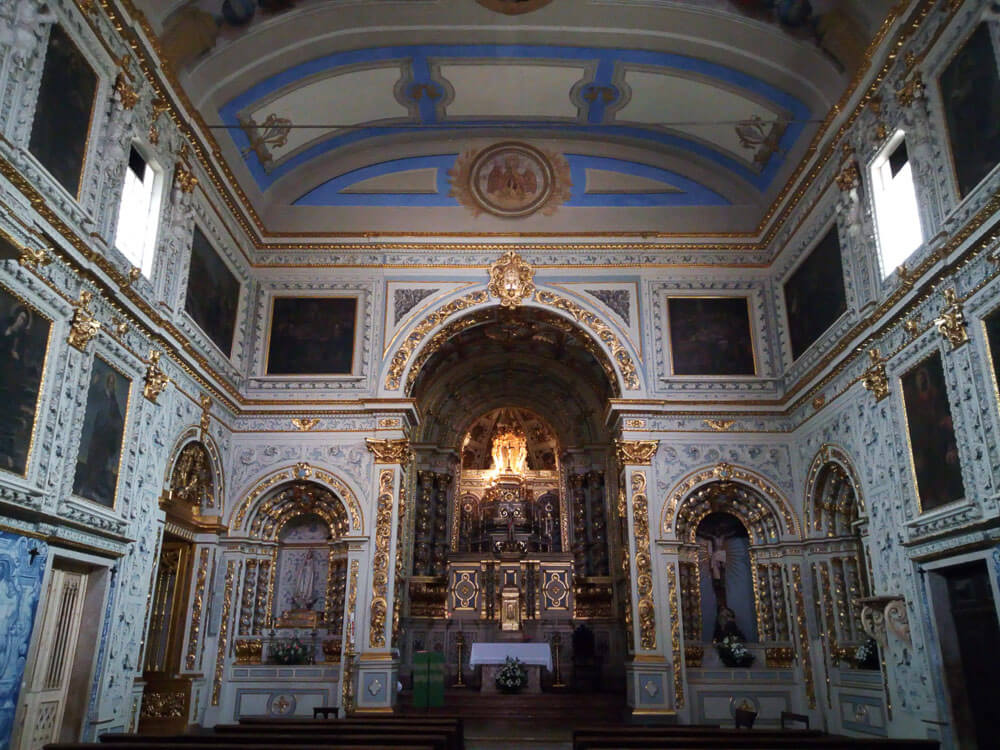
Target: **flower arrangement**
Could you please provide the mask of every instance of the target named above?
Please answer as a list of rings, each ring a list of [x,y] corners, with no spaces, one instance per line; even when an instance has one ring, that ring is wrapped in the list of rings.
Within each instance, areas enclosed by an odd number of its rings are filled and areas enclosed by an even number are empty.
[[[857,648],[854,654],[853,660],[857,668],[874,670],[880,668],[880,663],[878,647],[876,641],[872,638],[870,638]]]
[[[289,640],[279,641],[272,646],[270,654],[273,661],[278,664],[289,665],[293,665],[310,663],[312,655],[310,649],[296,637]]]
[[[715,643],[716,648],[723,663],[728,667],[750,667],[754,661],[755,657],[737,637],[732,634]]]
[[[527,682],[527,671],[523,663],[518,658],[507,657],[504,663],[497,672],[495,680],[497,688],[504,692],[515,693],[519,691]]]

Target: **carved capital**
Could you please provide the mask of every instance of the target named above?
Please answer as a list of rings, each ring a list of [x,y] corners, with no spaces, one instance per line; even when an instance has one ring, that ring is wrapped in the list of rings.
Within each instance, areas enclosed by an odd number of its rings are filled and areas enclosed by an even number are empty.
[[[501,306],[509,308],[518,307],[524,299],[534,293],[535,287],[532,281],[534,273],[534,269],[514,251],[509,251],[491,266],[489,271],[490,279],[488,290],[491,295],[500,299]]]
[[[616,440],[616,448],[619,464],[624,465],[650,465],[658,447],[658,441],[638,441]]]
[[[80,351],[85,351],[88,344],[97,334],[101,328],[101,324],[91,313],[89,306],[92,299],[92,293],[84,289],[80,294],[79,301],[75,305],[74,313],[70,323],[70,330],[67,340],[69,344]]]
[[[863,630],[883,648],[887,645],[887,632],[891,632],[902,641],[908,645],[912,644],[905,600],[902,596],[895,595],[862,598],[858,601],[862,604],[861,618]]]
[[[149,359],[145,375],[143,393],[145,398],[156,404],[158,397],[166,388],[169,383],[169,379],[159,367],[159,361],[161,357],[161,352],[155,349],[151,349],[149,355]]]
[[[366,443],[369,450],[375,457],[376,463],[391,464],[406,464],[412,459],[412,453],[407,439],[389,439],[383,440],[367,438]]]
[[[865,389],[871,392],[875,397],[876,401],[881,401],[889,395],[888,379],[885,367],[885,361],[881,356],[877,348],[873,348],[869,350],[869,356],[871,363],[870,367],[865,371],[862,377],[862,383]]]
[[[954,288],[944,289],[945,306],[942,310],[941,315],[934,322],[937,329],[948,341],[953,350],[960,347],[969,341],[969,336],[967,330],[967,325],[962,304]]]

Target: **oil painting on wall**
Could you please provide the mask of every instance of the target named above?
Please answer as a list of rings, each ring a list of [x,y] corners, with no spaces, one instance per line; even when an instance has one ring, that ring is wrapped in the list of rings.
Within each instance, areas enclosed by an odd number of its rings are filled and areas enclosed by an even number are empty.
[[[994,375],[994,382],[1000,385],[1000,309],[996,309],[984,319],[984,322]]]
[[[1000,162],[1000,76],[987,24],[981,23],[942,73],[939,82],[957,181],[960,195],[965,196]]]
[[[99,358],[95,357],[91,373],[87,397],[87,402],[73,487],[73,493],[110,508],[114,506],[124,429],[127,417],[130,380]]]
[[[329,375],[348,374],[352,373],[357,302],[356,298],[292,297],[275,297],[273,301],[266,372],[270,375]]]
[[[720,376],[755,374],[754,352],[749,313],[749,300],[744,297],[714,298],[680,297],[668,299],[668,308],[672,369],[673,375],[697,375]]]
[[[77,195],[85,158],[92,111],[98,80],[94,71],[62,27],[55,23],[51,29],[28,149],[59,183],[72,195]]]
[[[784,284],[784,292],[793,360],[800,356],[847,310],[840,243],[835,225],[824,236]]]
[[[0,358],[0,401],[5,406],[0,412],[0,468],[23,475],[26,470],[42,379],[50,327],[50,322],[0,286]]]
[[[215,250],[201,229],[196,226],[193,237],[190,268],[185,301],[185,311],[227,357],[231,355],[240,291],[240,282]]]
[[[902,390],[911,452],[921,510],[926,511],[963,498],[965,493],[961,473],[955,432],[949,406],[943,368],[940,353],[935,353],[902,376]]]

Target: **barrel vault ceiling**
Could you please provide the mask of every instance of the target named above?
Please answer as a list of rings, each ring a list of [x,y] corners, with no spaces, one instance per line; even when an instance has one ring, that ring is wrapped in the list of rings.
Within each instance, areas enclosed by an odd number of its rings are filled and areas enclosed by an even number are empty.
[[[747,4],[722,0],[525,0],[199,0],[191,1],[134,0],[157,34],[188,96],[211,129],[220,151],[269,233],[608,234],[646,232],[685,234],[753,233],[803,157],[820,124],[845,91],[886,3],[816,2],[809,19],[746,12]],[[551,158],[565,193],[551,209],[515,219],[470,210],[461,198],[462,164],[484,148],[501,141],[525,142]]]

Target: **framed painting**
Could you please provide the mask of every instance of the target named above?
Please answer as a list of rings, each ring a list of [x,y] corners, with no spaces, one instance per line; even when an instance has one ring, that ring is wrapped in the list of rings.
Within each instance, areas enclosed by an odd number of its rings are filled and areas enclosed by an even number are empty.
[[[901,379],[905,416],[913,469],[921,513],[964,498],[965,493],[959,460],[956,436],[949,405],[942,362],[940,353],[935,353],[904,374]]]
[[[36,310],[0,286],[0,359],[0,400],[5,406],[0,412],[0,468],[23,476],[26,472],[31,448],[51,328],[51,323]]]
[[[756,375],[753,339],[750,320],[749,299],[745,297],[675,297],[667,299],[671,357],[671,373],[677,375],[723,376]]]
[[[793,361],[797,359],[846,311],[847,306],[840,244],[836,226],[833,226],[807,255],[805,259],[786,281],[783,287]]]
[[[357,297],[287,297],[279,296],[272,299],[267,357],[265,371],[267,375],[346,375],[352,373],[357,311]]]
[[[992,369],[993,379],[995,390],[1000,381],[1000,307],[986,316],[983,320],[983,324],[987,339],[987,343]],[[1000,399],[1000,394],[995,393]]]
[[[239,281],[199,227],[195,226],[192,244],[190,269],[185,300],[185,311],[227,357],[231,356],[241,286]]]
[[[98,78],[94,70],[61,25],[55,24],[51,27],[28,149],[55,179],[72,195],[78,196],[85,161]]]
[[[1000,75],[987,23],[980,23],[941,74],[938,81],[941,94],[955,175],[960,196],[966,196],[1000,161]]]
[[[74,494],[109,508],[114,508],[125,426],[127,421],[131,380],[99,357],[95,357],[90,377],[85,414],[73,486]]]

